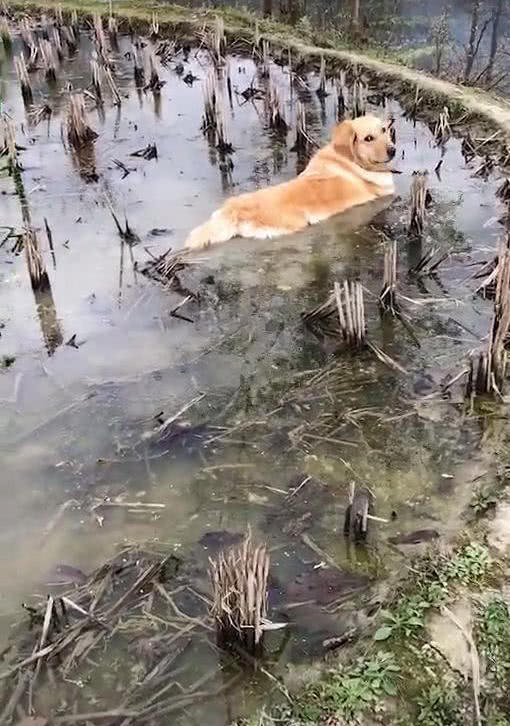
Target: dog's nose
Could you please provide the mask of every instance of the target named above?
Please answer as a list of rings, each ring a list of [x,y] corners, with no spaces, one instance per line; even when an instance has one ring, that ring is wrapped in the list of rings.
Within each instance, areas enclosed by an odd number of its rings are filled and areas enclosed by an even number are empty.
[[[395,157],[396,153],[396,146],[393,144],[387,146],[387,150],[389,158],[392,159]]]

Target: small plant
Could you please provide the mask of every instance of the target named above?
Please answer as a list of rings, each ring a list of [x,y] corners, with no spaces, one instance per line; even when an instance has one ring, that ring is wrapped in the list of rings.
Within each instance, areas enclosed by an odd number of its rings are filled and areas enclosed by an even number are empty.
[[[401,599],[395,611],[381,611],[385,622],[375,633],[374,638],[377,641],[382,641],[387,639],[391,636],[402,635],[408,638],[424,627],[424,613],[432,606],[428,601],[419,596],[414,596]]]
[[[302,699],[297,702],[295,710],[297,717],[306,721],[316,721],[326,713],[339,714],[349,720],[366,711],[373,713],[380,710],[385,696],[397,696],[396,682],[400,669],[392,653],[379,652],[369,660],[359,659],[351,666],[332,671],[327,679],[311,686]]]
[[[418,708],[416,723],[426,726],[462,726],[465,722],[464,717],[460,710],[459,698],[457,692],[457,688],[453,682],[449,688],[447,683],[443,682],[442,684],[433,684],[421,692],[416,699],[416,704]]]
[[[448,579],[457,581],[464,585],[473,584],[478,584],[482,578],[486,575],[490,567],[491,562],[488,551],[486,547],[477,543],[472,543],[467,545],[452,558],[447,561],[445,573]]]
[[[492,489],[485,489],[481,488],[474,492],[472,499],[469,506],[474,517],[479,518],[484,516],[491,510],[495,508],[498,502],[500,497],[498,493]]]

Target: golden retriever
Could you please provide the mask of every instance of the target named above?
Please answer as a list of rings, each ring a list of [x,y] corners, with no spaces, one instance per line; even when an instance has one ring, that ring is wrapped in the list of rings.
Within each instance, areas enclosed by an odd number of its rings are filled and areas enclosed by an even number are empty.
[[[263,239],[277,237],[296,232],[355,206],[392,194],[394,190],[393,179],[389,165],[396,152],[391,136],[390,122],[385,122],[373,116],[365,116],[352,120],[346,120],[337,125],[333,131],[331,142],[314,155],[303,172],[294,179],[278,185],[239,195],[226,201],[222,207],[213,213],[209,220],[192,231],[185,242],[186,248],[203,248],[215,243],[224,242],[236,236]]]

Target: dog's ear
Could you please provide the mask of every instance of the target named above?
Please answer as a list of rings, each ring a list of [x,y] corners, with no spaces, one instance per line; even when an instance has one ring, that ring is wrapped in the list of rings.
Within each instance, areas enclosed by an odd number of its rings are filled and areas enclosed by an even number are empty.
[[[336,126],[332,135],[332,144],[337,152],[349,158],[353,158],[353,151],[357,136],[355,130],[353,123],[349,120],[345,120]]]

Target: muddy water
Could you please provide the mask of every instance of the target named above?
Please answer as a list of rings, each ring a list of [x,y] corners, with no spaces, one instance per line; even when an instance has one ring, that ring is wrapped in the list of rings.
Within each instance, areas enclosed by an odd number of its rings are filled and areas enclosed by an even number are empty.
[[[447,397],[435,396],[444,377],[458,374],[469,351],[482,345],[489,328],[490,303],[474,298],[473,263],[491,258],[497,246],[502,211],[495,199],[496,173],[487,182],[473,177],[479,158],[467,167],[455,138],[439,149],[427,128],[405,120],[396,100],[376,112],[395,117],[399,150],[396,200],[361,208],[298,235],[273,243],[234,242],[201,256],[181,281],[201,293],[201,304],[188,303],[179,310],[189,321],[168,315],[182,298],[140,275],[137,267],[170,247],[179,248],[188,230],[207,216],[226,195],[294,177],[299,163],[292,148],[294,131],[283,141],[268,131],[264,100],[246,104],[238,94],[252,83],[266,87],[251,59],[229,57],[234,106],[225,105],[234,169],[227,172],[201,132],[202,86],[210,65],[206,51],[193,52],[184,64],[198,79],[190,88],[174,70],[181,57],[158,71],[165,82],[160,99],[134,89],[127,37],[114,57],[123,106],[115,110],[106,91],[103,114],[89,102],[89,124],[98,132],[93,161],[99,181],[86,180],[62,139],[68,84],[83,89],[89,84],[91,44],[83,35],[78,55],[62,63],[58,85],[50,90],[40,72],[33,75],[35,103],[48,102],[53,110],[52,122],[33,127],[26,115],[10,58],[0,66],[0,87],[6,112],[15,120],[31,214],[40,232],[52,295],[37,301],[32,293],[23,255],[12,254],[12,238],[0,247],[0,356],[15,356],[15,363],[0,371],[0,529],[1,635],[6,639],[22,599],[44,595],[60,564],[89,573],[127,542],[151,542],[190,559],[215,550],[220,533],[245,534],[248,526],[272,548],[272,617],[289,619],[289,639],[273,672],[283,672],[285,662],[321,651],[321,642],[357,624],[355,596],[370,598],[378,584],[400,565],[407,549],[393,546],[389,539],[418,529],[452,533],[477,477],[486,470],[480,420],[466,415],[458,387]],[[334,356],[301,324],[300,313],[325,299],[335,279],[355,276],[365,284],[369,335],[406,369],[407,375],[388,368],[370,354]],[[398,321],[381,322],[375,301],[382,284],[383,258],[380,229],[399,239],[399,288],[409,299],[402,303],[415,335],[410,335]],[[353,547],[341,534],[350,484],[368,483],[377,497],[376,514],[388,523],[373,523],[366,547]],[[428,168],[433,201],[421,250],[405,236],[411,171]],[[327,139],[336,114],[334,92],[321,104],[314,91],[319,79],[310,73],[306,106],[309,132],[320,143]],[[258,687],[253,684],[210,710],[210,722],[221,724],[251,709]],[[435,278],[415,281],[406,272],[431,245],[452,253]],[[0,179],[1,224],[20,230],[19,205],[9,178]],[[153,444],[154,419],[170,417],[195,400],[179,419],[184,427],[169,441]],[[289,122],[293,121],[296,97],[285,70],[271,64],[271,81],[279,87]],[[215,650],[197,650],[188,665],[197,678],[217,662]],[[140,241],[132,247],[120,243],[109,207],[136,232]],[[98,505],[106,499],[117,503],[140,502],[161,505],[148,510]],[[150,143],[157,144],[158,159],[148,161],[130,155]],[[316,576],[330,560],[341,568],[341,584],[331,574]],[[54,257],[48,248],[43,230],[44,217],[53,231]],[[352,585],[352,602],[337,603]],[[131,170],[125,179],[115,159]],[[316,379],[330,365],[332,378]],[[432,170],[444,158],[440,179]],[[66,344],[75,334],[78,347]],[[14,54],[22,47],[15,37]]]

